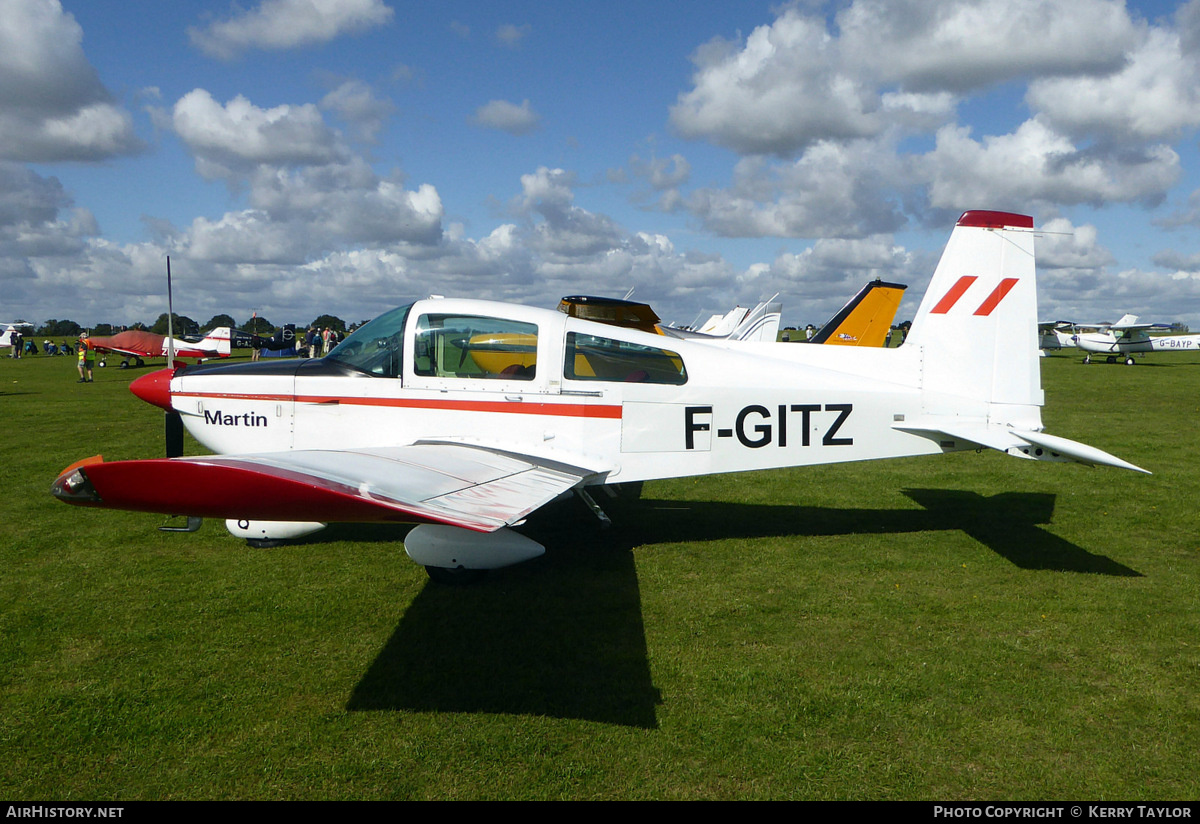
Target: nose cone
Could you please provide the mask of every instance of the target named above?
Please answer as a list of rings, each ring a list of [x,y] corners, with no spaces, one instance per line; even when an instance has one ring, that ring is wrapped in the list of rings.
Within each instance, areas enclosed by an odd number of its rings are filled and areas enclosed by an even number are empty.
[[[174,373],[174,368],[169,367],[141,376],[130,384],[130,391],[137,397],[146,402],[168,411],[172,410],[170,395],[170,381]]]

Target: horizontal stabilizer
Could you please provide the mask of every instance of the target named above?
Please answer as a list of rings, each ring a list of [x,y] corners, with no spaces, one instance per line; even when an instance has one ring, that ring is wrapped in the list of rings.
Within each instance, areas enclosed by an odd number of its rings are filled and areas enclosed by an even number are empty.
[[[1103,465],[1152,474],[1146,470],[1097,448],[1068,439],[1039,432],[1017,432],[1018,436],[1037,447],[1068,456],[1072,460],[1089,465]]]
[[[984,423],[965,423],[938,417],[929,417],[893,424],[894,428],[934,440],[947,449],[962,449],[961,441],[996,450],[1018,457],[1041,460],[1082,463],[1088,465],[1102,465],[1150,474],[1148,471],[1097,448],[1068,439],[1043,433]]]

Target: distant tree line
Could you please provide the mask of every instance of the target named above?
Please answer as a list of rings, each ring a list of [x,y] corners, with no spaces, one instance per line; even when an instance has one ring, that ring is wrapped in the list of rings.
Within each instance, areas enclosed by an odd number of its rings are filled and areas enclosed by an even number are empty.
[[[98,336],[113,335],[125,330],[144,330],[164,335],[168,334],[168,313],[164,312],[150,325],[139,323],[124,326],[101,323],[88,329],[69,319],[49,319],[27,336],[46,338],[74,338],[86,333]],[[203,334],[220,327],[228,327],[265,336],[271,336],[279,327],[266,318],[255,315],[240,324],[229,314],[218,314],[202,324],[189,317],[175,313],[172,317],[173,332],[177,336]],[[347,323],[334,315],[322,314],[303,327],[323,329],[327,327],[344,335],[347,331]]]

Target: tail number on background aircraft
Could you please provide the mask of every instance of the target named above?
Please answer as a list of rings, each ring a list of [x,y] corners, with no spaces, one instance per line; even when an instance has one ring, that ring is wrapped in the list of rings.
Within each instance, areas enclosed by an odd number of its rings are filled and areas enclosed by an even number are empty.
[[[813,416],[832,412],[835,416],[828,423],[820,442],[825,446],[844,446],[854,444],[851,437],[838,437],[837,433],[849,417],[853,409],[853,404],[779,404],[773,412],[765,406],[755,404],[744,407],[738,412],[733,428],[718,428],[715,436],[719,438],[736,438],[744,447],[759,448],[775,443],[779,447],[789,446],[789,425],[799,415],[800,445],[810,446],[813,428]],[[713,406],[687,406],[684,411],[685,447],[689,450],[695,449],[695,433],[711,431]]]

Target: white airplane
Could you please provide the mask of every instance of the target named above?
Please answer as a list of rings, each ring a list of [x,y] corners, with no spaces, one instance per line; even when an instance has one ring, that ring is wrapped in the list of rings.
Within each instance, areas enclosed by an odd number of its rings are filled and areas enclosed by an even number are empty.
[[[1093,354],[1104,355],[1107,363],[1113,363],[1122,358],[1127,365],[1135,365],[1134,355],[1162,351],[1197,351],[1200,347],[1200,334],[1150,336],[1149,331],[1171,329],[1169,324],[1150,324],[1138,323],[1138,317],[1127,313],[1115,323],[1095,325],[1097,331],[1076,333],[1072,338],[1076,346],[1086,352],[1083,362],[1090,363]]]
[[[1081,326],[1067,321],[1039,323],[1039,345],[1042,350],[1058,350],[1075,347],[1074,337],[1079,331]]]
[[[3,329],[0,333],[0,347],[7,347],[12,346],[12,336],[14,332],[24,328],[32,329],[34,324],[22,321],[12,322],[4,322],[0,321],[0,329]]]
[[[562,312],[479,300],[430,299],[392,310],[363,326],[323,359],[188,366],[147,374],[131,384],[136,395],[167,410],[168,430],[176,419],[216,455],[108,462],[97,456],[63,470],[51,492],[67,503],[224,520],[234,535],[265,542],[308,534],[331,522],[389,521],[419,523],[405,538],[406,552],[436,578],[468,575],[537,557],[545,548],[512,529],[546,503],[574,489],[602,516],[587,490],[596,486],[661,478],[989,449],[1022,458],[1144,470],[1098,449],[1042,432],[1033,225],[1029,216],[970,210],[958,220],[904,345],[897,348],[812,346],[746,341],[681,339],[570,317]],[[168,438],[168,456],[182,453],[182,434]]]
[[[773,342],[777,340],[782,311],[782,304],[775,302],[773,297],[752,308],[736,306],[724,315],[714,315],[696,330],[668,329],[665,333],[680,337],[722,337],[734,340],[753,340]]]

